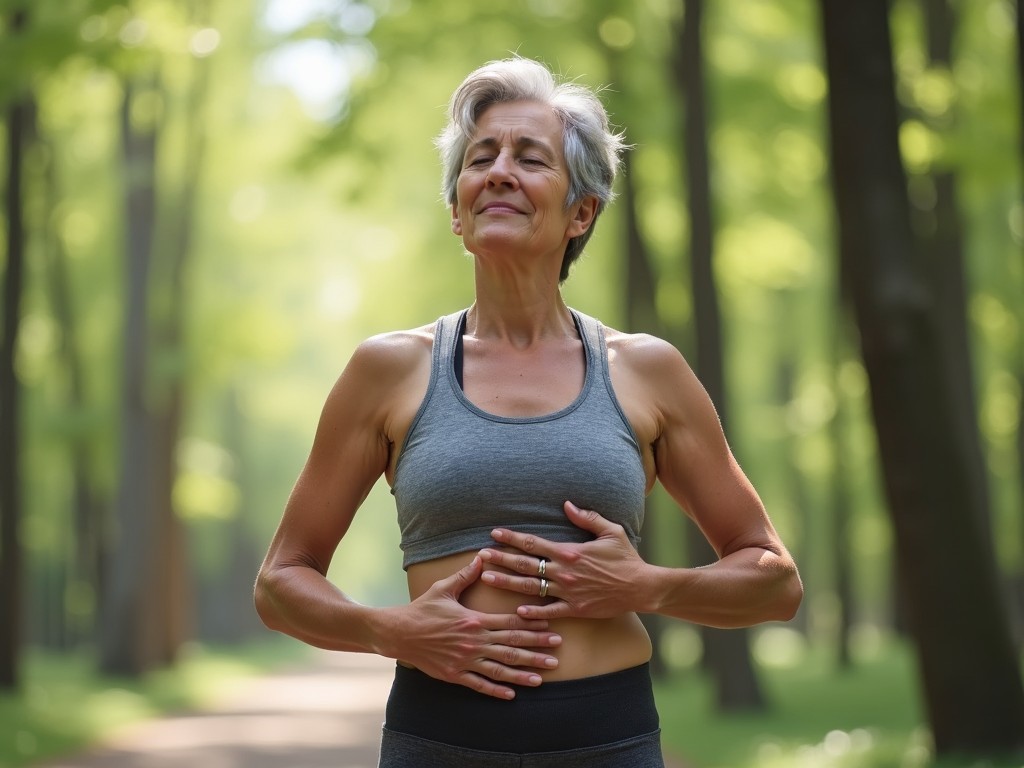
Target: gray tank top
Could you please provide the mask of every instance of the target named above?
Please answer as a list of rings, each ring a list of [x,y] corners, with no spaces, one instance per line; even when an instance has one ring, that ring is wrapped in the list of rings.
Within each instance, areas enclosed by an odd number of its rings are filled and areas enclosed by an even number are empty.
[[[453,358],[464,311],[440,318],[436,326],[429,386],[400,451],[392,492],[396,500],[404,569],[414,564],[495,544],[489,532],[498,526],[561,542],[585,542],[594,536],[572,525],[561,508],[566,499],[622,525],[636,547],[644,514],[646,477],[637,440],[611,388],[603,329],[598,321],[571,309],[586,353],[586,377],[580,393],[570,405],[552,414],[521,419],[488,414],[467,399],[456,379]]]

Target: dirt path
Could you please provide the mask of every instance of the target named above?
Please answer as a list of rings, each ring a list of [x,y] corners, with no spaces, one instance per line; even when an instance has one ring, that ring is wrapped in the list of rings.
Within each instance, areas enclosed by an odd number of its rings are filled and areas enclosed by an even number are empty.
[[[394,662],[367,655],[322,653],[311,667],[280,673],[240,683],[211,710],[153,720],[127,728],[88,753],[47,763],[39,768],[376,768],[384,706],[390,687]],[[683,768],[679,763],[670,762],[666,768]]]
[[[243,682],[221,699],[215,709],[141,723],[121,731],[103,745],[86,754],[45,764],[47,768],[376,768],[378,745],[385,703],[391,683],[394,662],[367,655],[323,653],[313,666]]]

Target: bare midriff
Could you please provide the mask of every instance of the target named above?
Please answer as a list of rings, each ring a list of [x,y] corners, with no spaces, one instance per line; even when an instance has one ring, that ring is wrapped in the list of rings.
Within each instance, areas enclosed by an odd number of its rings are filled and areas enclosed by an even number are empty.
[[[562,641],[559,647],[536,649],[559,659],[559,665],[553,670],[536,670],[546,681],[569,680],[618,671],[642,664],[651,659],[652,647],[647,631],[635,613],[628,613],[612,618],[602,619],[563,618],[549,621],[549,630],[561,636]],[[459,602],[473,610],[489,613],[514,614],[520,605],[549,603],[553,599],[501,590],[478,581],[463,592]],[[447,578],[472,561],[477,552],[467,552],[444,557],[410,566],[407,571],[410,599],[416,599],[438,581]],[[484,570],[505,570],[486,564]]]

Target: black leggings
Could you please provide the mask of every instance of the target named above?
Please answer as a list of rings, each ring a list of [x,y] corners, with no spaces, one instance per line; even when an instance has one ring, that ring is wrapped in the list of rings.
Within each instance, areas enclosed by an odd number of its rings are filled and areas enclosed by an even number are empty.
[[[659,723],[647,664],[625,670],[576,680],[547,682],[536,688],[518,687],[512,702],[486,696],[465,687],[439,681],[419,671],[398,665],[386,712],[381,767],[411,766],[426,753],[450,748],[440,765],[556,765],[661,766]],[[601,754],[616,755],[602,762]]]

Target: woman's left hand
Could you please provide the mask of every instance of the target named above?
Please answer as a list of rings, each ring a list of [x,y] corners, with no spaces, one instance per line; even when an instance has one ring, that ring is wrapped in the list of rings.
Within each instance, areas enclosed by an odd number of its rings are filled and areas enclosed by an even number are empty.
[[[491,535],[499,544],[519,550],[514,552],[495,549],[483,549],[479,554],[485,562],[502,567],[518,575],[487,571],[480,577],[482,581],[496,588],[529,595],[558,598],[544,605],[523,605],[518,608],[518,615],[530,619],[552,619],[568,617],[593,618],[609,618],[630,612],[644,610],[644,576],[648,567],[630,543],[622,526],[606,519],[594,511],[580,509],[567,500],[563,509],[573,524],[594,534],[596,539],[582,544],[553,542],[536,536],[503,529],[494,530]]]

